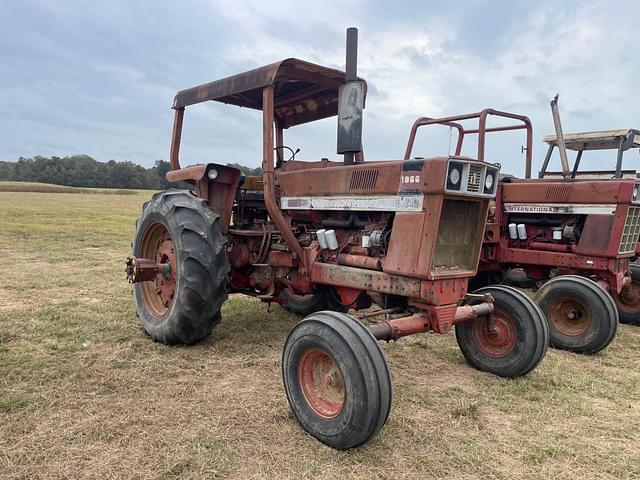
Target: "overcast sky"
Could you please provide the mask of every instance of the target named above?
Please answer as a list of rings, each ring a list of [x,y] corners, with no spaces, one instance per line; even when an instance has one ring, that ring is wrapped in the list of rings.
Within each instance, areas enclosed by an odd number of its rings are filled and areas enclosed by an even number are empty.
[[[534,165],[539,166],[545,151],[540,139],[553,131],[548,101],[559,92],[564,132],[620,128],[640,128],[638,90],[640,58],[637,52],[638,4],[634,1],[400,1],[324,1],[320,2],[239,0],[231,1],[197,0],[172,1],[150,0],[0,0],[0,160],[14,160],[21,156],[88,154],[99,160],[130,160],[149,167],[156,159],[168,159],[172,117],[171,104],[175,91],[292,56],[343,69],[345,27],[359,26],[359,74],[370,83],[364,122],[364,143],[366,159],[401,159],[412,120],[420,116],[438,116],[471,112],[490,107],[528,115],[534,121]],[[238,162],[257,167],[261,160],[261,122],[257,111],[208,104],[187,110],[183,140],[183,163]],[[300,159],[335,158],[335,118],[294,129],[285,134],[285,143],[301,149]],[[504,171],[522,173],[522,135],[513,133],[492,139],[486,159],[504,164]],[[441,129],[421,138],[415,155],[446,154],[449,147],[449,130]]]

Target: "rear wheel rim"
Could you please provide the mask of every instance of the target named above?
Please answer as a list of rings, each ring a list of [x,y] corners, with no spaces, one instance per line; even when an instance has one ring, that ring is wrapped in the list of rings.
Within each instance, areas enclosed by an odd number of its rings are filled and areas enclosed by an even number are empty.
[[[170,264],[170,271],[157,273],[153,280],[140,283],[143,301],[148,311],[155,317],[161,317],[168,311],[172,304],[176,288],[176,261],[173,241],[167,228],[161,222],[155,222],[147,226],[141,240],[140,257],[152,260],[158,264]]]
[[[517,335],[514,323],[506,313],[495,309],[492,314],[493,318],[489,323],[488,317],[481,317],[474,321],[474,329],[477,346],[481,352],[491,357],[498,358],[504,357],[514,350],[516,343]],[[490,323],[493,323],[493,327],[490,331]]]
[[[304,398],[316,414],[326,419],[336,418],[344,408],[346,393],[344,378],[340,369],[332,356],[320,349],[314,348],[303,353],[299,366],[299,382]]]
[[[577,337],[585,335],[590,329],[593,321],[590,310],[581,302],[576,299],[570,298],[562,298],[555,301],[548,306],[547,316],[550,323],[555,330],[562,335],[570,337]]]

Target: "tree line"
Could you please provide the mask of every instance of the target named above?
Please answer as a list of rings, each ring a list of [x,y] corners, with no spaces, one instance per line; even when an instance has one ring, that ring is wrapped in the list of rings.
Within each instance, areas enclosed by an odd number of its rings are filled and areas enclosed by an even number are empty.
[[[30,158],[21,157],[15,162],[0,162],[0,181],[18,181],[46,183],[78,187],[113,188],[134,189],[163,189],[179,186],[166,181],[165,175],[171,168],[170,163],[163,160],[157,160],[152,168],[146,168],[129,161],[116,161],[100,162],[87,155],[74,155],[64,157],[50,156],[52,157],[37,156]],[[237,164],[227,164],[239,169],[246,175],[261,175],[260,167],[254,169]]]

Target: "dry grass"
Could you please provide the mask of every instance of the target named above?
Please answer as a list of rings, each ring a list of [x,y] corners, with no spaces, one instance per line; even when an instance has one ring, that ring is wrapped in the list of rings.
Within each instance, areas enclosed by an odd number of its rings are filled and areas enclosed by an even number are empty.
[[[0,181],[0,192],[23,192],[46,193],[72,193],[95,194],[106,194],[133,195],[143,191],[140,190],[120,189],[113,189],[103,188],[99,189],[75,187],[52,184],[34,182]]]
[[[640,478],[640,329],[623,326],[611,347],[599,356],[585,357],[552,350],[539,368],[525,379],[505,380],[466,367],[452,336],[421,335],[384,345],[394,376],[394,403],[389,421],[379,436],[362,448],[346,452],[329,450],[301,431],[290,412],[280,382],[281,343],[296,319],[276,306],[270,314],[260,302],[235,297],[225,305],[223,322],[208,340],[194,347],[168,347],[151,342],[138,327],[123,269],[134,221],[147,194],[126,196],[0,192],[0,250],[3,262],[0,290],[0,478],[146,478],[161,479],[184,478],[534,478]]]

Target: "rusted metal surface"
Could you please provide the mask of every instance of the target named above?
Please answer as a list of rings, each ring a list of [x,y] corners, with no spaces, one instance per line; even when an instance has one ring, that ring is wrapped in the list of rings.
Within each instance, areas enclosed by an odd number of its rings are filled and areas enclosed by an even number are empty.
[[[276,201],[275,185],[274,178],[274,134],[273,130],[274,120],[274,111],[273,107],[274,95],[274,90],[272,86],[268,86],[263,89],[262,95],[263,99],[262,105],[263,109],[263,160],[262,164],[264,187],[264,199],[266,208],[277,229],[286,241],[289,247],[297,256],[300,261],[303,273],[307,269],[306,260],[302,247],[295,236],[291,231]]]
[[[321,417],[325,419],[331,419],[337,417],[344,408],[346,393],[345,381],[338,365],[334,359],[326,352],[317,348],[306,350],[299,361],[298,376],[299,384],[303,394],[310,407]]]
[[[312,265],[311,272],[311,279],[313,283],[341,286],[364,290],[368,290],[415,298],[420,298],[420,289],[421,283],[419,279],[392,275],[380,272],[351,267],[316,262]]]
[[[190,166],[182,169],[169,171],[166,175],[166,179],[170,182],[188,182],[194,184],[196,192],[199,197],[207,199],[211,209],[220,215],[220,226],[223,233],[227,235],[231,218],[233,204],[241,174],[239,170],[228,166],[212,164]],[[217,176],[212,180],[207,175],[211,170],[215,170]]]
[[[184,107],[176,108],[174,116],[174,122],[173,126],[171,146],[170,151],[170,161],[172,169],[176,170],[180,169],[179,156],[180,147],[183,124],[184,112]]]
[[[398,319],[388,320],[367,326],[376,339],[386,341],[396,340],[402,337],[414,334],[431,331],[431,322],[428,316],[423,314],[418,314]]]
[[[572,337],[584,336],[590,330],[593,320],[590,309],[575,298],[558,298],[548,306],[546,313],[547,319],[556,331],[565,336]],[[539,302],[544,301],[540,298]]]
[[[128,258],[127,263],[127,277],[131,283],[139,283],[143,300],[148,310],[153,316],[160,317],[168,310],[171,305],[175,293],[177,268],[176,259],[176,254],[171,236],[166,227],[161,222],[153,222],[145,227],[140,244],[140,258]]]
[[[438,307],[429,307],[426,313],[420,313],[405,317],[388,320],[367,326],[376,339],[387,341],[396,340],[405,336],[432,331],[438,333],[446,333],[450,331],[453,324],[475,320],[479,317],[490,315],[493,311],[493,303],[483,303],[476,305],[456,306],[455,304]]]
[[[478,349],[486,355],[491,357],[500,358],[509,354],[516,346],[518,339],[518,334],[513,321],[506,312],[496,310],[489,316],[480,317],[473,322],[473,335]]]
[[[128,257],[126,263],[126,276],[130,284],[153,280],[155,279],[157,274],[170,274],[170,263],[157,263],[153,260],[142,258]]]
[[[173,103],[173,108],[181,108],[209,100],[260,110],[265,110],[262,90],[267,87],[273,88],[277,93],[274,100],[275,106],[275,115],[281,127],[286,128],[336,115],[338,106],[338,89],[345,81],[345,73],[341,71],[293,58],[290,58],[236,75],[204,84],[178,92]]]
[[[167,181],[172,182],[183,182],[195,183],[201,180],[205,177],[207,169],[207,165],[201,164],[178,169],[175,169],[167,172],[166,177]]]
[[[293,162],[287,162],[284,168],[276,172],[276,177],[281,189],[282,196],[300,196],[352,194],[365,193],[369,195],[388,195],[397,194],[403,161],[390,161],[388,162],[370,162],[346,166],[328,162],[315,165],[309,162],[296,162],[305,169],[294,169]],[[352,182],[354,178],[369,172],[377,172],[375,181],[361,188],[359,184]]]
[[[393,308],[381,309],[370,312],[366,312],[361,314],[354,315],[354,317],[360,320],[369,319],[378,316],[395,313],[399,313],[402,309],[398,307]],[[410,315],[405,315],[408,316]]]
[[[355,267],[363,268],[373,270],[382,270],[382,263],[380,258],[376,257],[369,257],[360,255],[344,254],[340,254],[337,258],[337,263],[340,265],[345,265]]]

